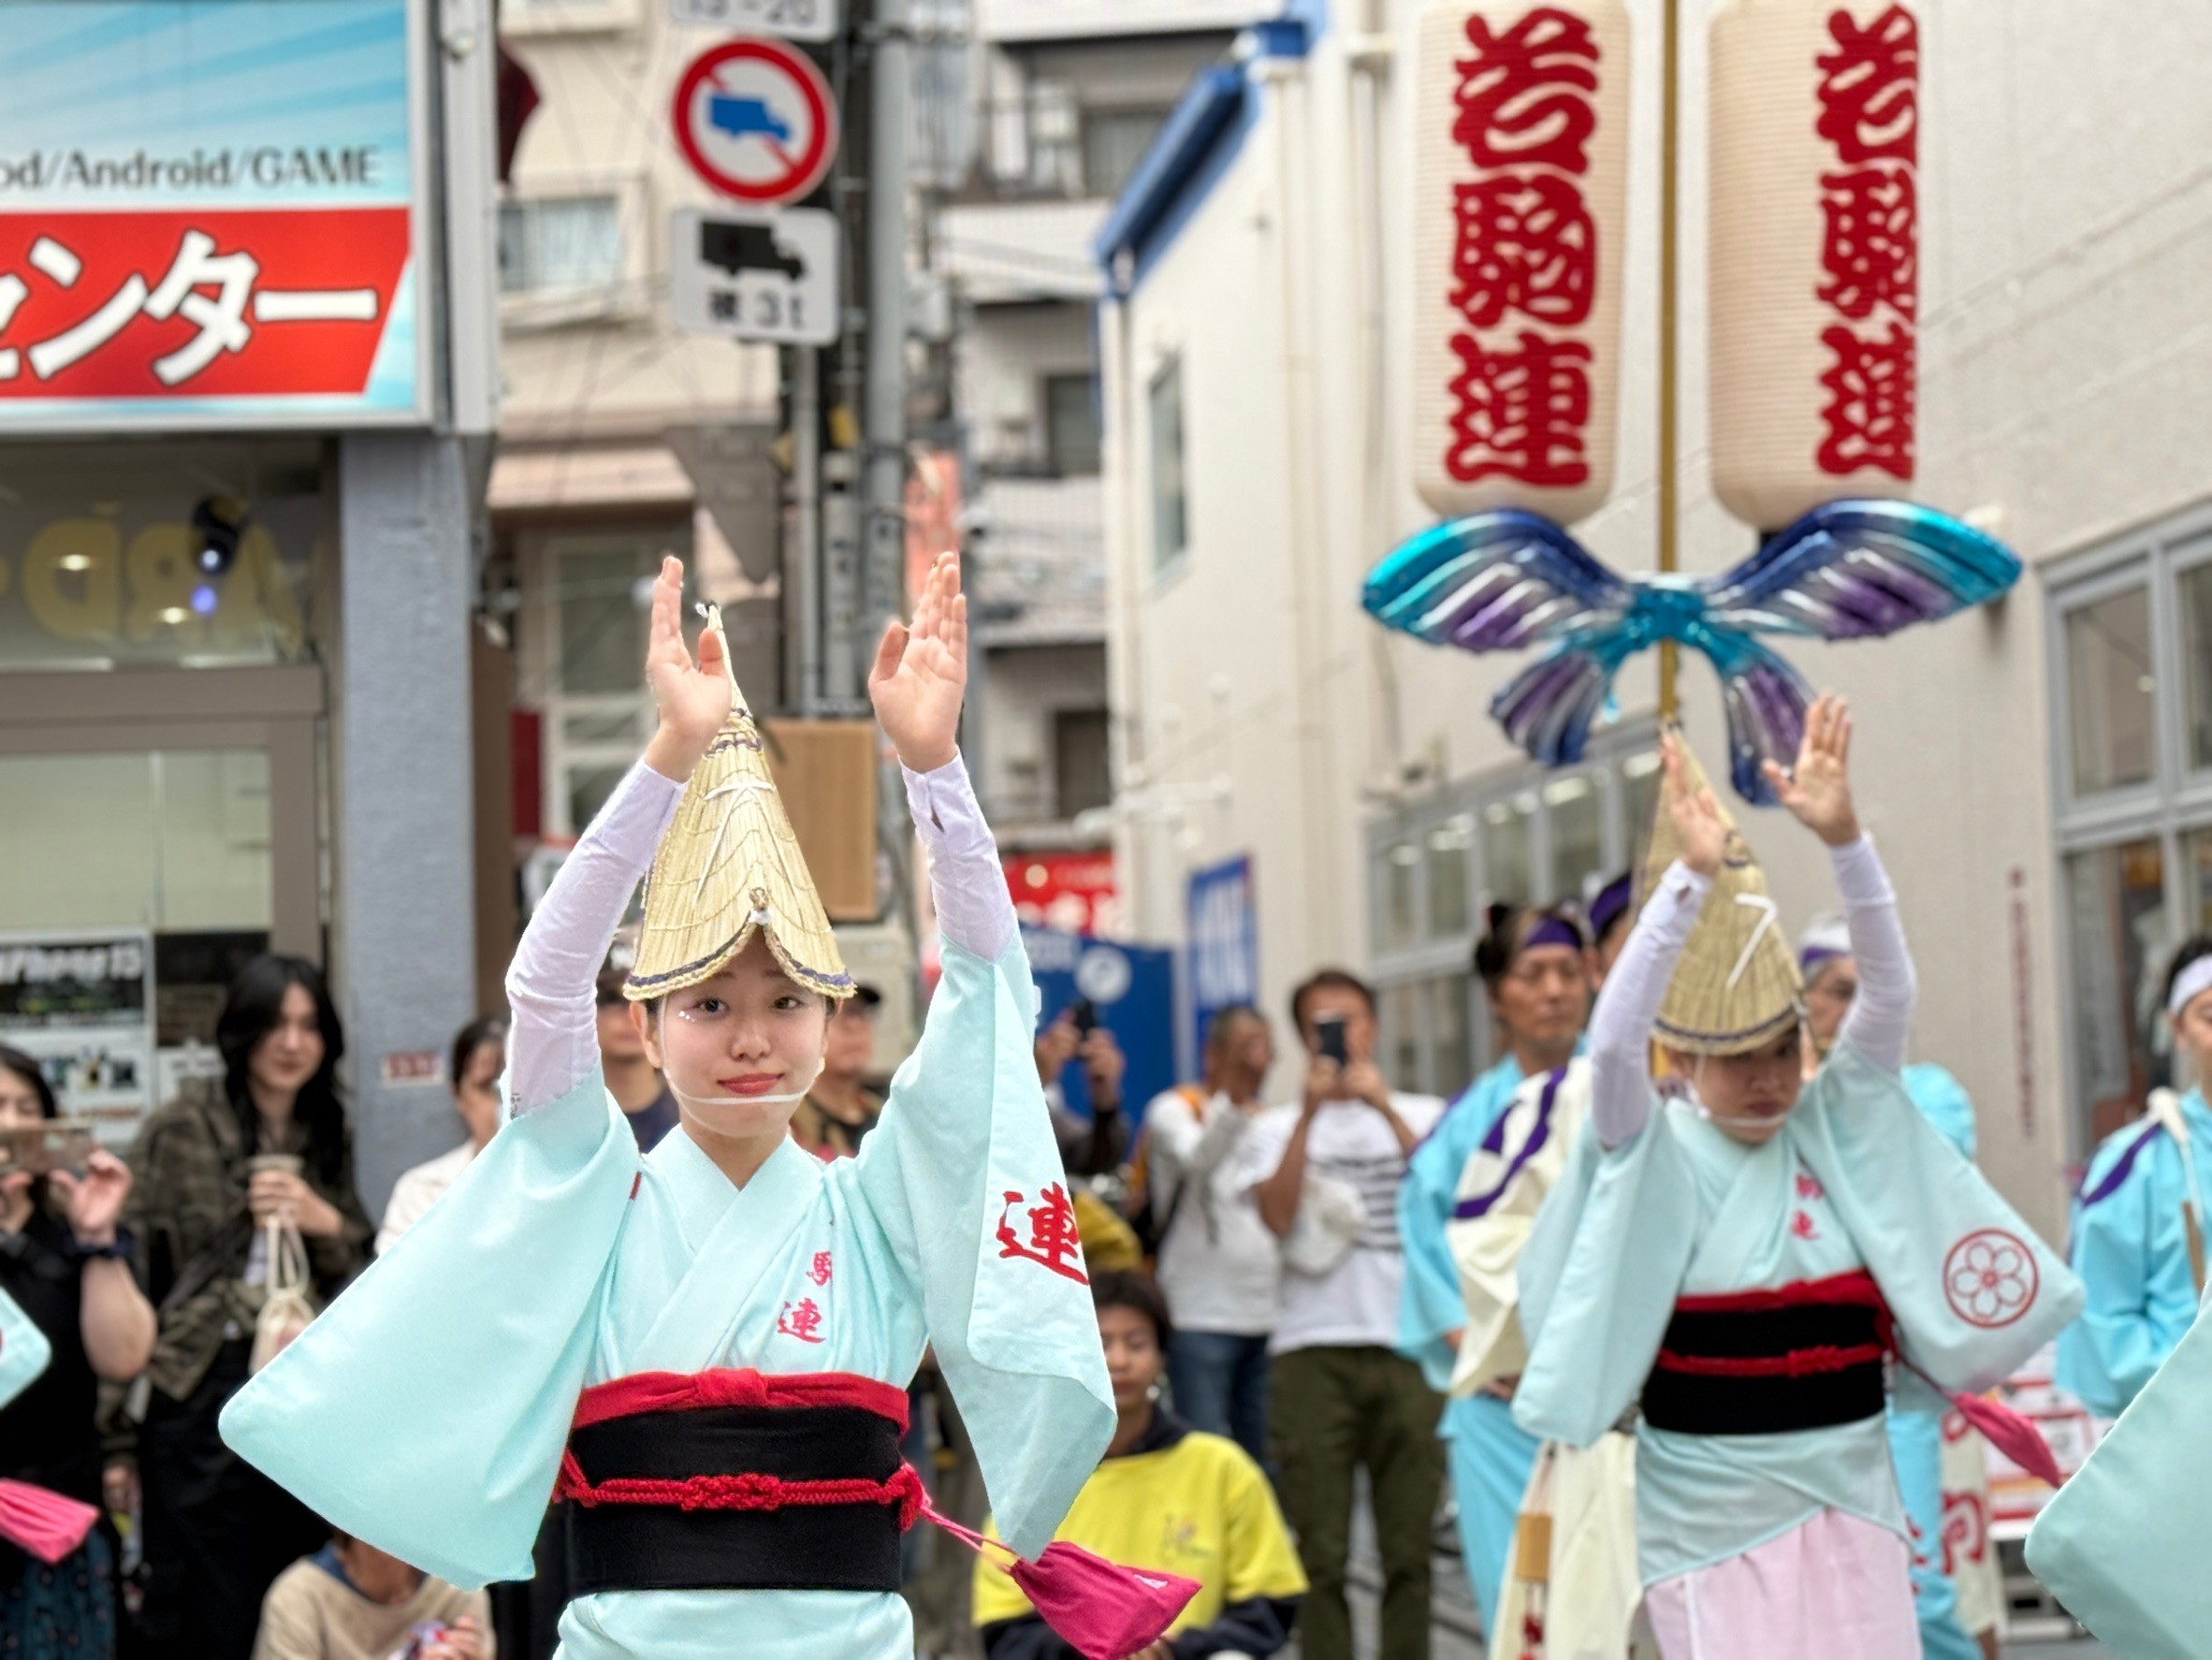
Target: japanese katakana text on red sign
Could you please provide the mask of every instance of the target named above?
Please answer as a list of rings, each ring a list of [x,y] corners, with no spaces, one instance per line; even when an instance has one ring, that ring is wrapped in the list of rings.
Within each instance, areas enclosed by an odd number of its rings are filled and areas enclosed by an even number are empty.
[[[1590,139],[1596,127],[1600,50],[1588,23],[1565,9],[1535,7],[1503,32],[1478,15],[1465,24],[1469,55],[1459,60],[1453,138],[1478,175],[1454,187],[1451,305],[1464,325],[1448,341],[1456,369],[1449,383],[1444,469],[1462,484],[1502,475],[1536,488],[1572,488],[1588,480],[1587,431],[1592,407],[1590,346],[1559,334],[1588,321],[1596,297],[1598,232],[1583,194]]]
[[[0,214],[0,399],[210,398],[276,395],[358,395],[367,386],[409,255],[409,211],[397,207],[333,210]]]
[[[1863,27],[1841,8],[1828,18],[1829,45],[1818,55],[1819,86],[1816,129],[1836,165],[1822,175],[1823,276],[1817,296],[1836,318],[1821,333],[1830,362],[1821,378],[1826,395],[1816,465],[1837,476],[1870,467],[1905,480],[1914,476],[1916,381],[1918,36],[1916,19],[1903,5],[1893,5]]]

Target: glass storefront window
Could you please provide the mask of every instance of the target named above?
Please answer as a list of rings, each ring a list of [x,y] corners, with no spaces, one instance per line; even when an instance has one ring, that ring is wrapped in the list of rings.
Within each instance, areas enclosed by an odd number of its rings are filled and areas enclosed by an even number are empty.
[[[1537,795],[1531,791],[1506,801],[1493,802],[1484,811],[1485,890],[1492,903],[1523,904],[1533,897],[1532,823],[1537,809]]]
[[[210,441],[186,444],[113,441],[70,447],[10,446],[6,488],[0,490],[0,671],[100,670],[119,666],[230,666],[301,662],[308,658],[313,571],[336,538],[321,449],[313,440]],[[219,568],[203,570],[200,555],[211,546]]]
[[[1428,1087],[1422,1062],[1420,985],[1416,983],[1385,987],[1381,992],[1381,1058],[1387,1080],[1394,1088],[1419,1091]]]
[[[2067,610],[2063,621],[2071,736],[2073,794],[2078,797],[2150,780],[2154,764],[2154,676],[2148,588],[2132,587]]]
[[[2212,824],[2190,832],[2185,839],[2185,882],[2187,925],[2184,931],[2190,934],[2212,932]]]
[[[1456,1096],[1472,1078],[1474,1056],[1469,1015],[1473,976],[1466,974],[1442,976],[1428,982],[1432,1067],[1430,1087],[1448,1099]]]
[[[563,551],[557,562],[560,661],[558,679],[564,694],[637,692],[649,617],[637,596],[642,561],[635,549]]]
[[[1475,835],[1472,814],[1458,816],[1429,831],[1426,840],[1428,933],[1433,937],[1448,939],[1466,932],[1473,926],[1472,894],[1470,864]]]
[[[2165,910],[2163,862],[2159,839],[2147,838],[2074,854],[2065,861],[2065,896],[2071,925],[2076,1080],[2093,1143],[2137,1113],[2147,1091],[2167,1074],[2169,1036],[2159,1015],[2162,975],[2175,939]]]
[[[2192,770],[2212,770],[2212,561],[2182,573],[2177,581],[2187,677],[2187,763]]]
[[[1416,926],[1416,880],[1421,855],[1419,848],[1412,842],[1402,842],[1385,848],[1378,874],[1382,889],[1379,944],[1384,950],[1401,948],[1414,941]]]
[[[1595,780],[1586,776],[1555,780],[1543,790],[1550,828],[1551,871],[1550,896],[1557,899],[1579,899],[1587,879],[1598,877],[1604,863],[1604,830],[1601,795]]]

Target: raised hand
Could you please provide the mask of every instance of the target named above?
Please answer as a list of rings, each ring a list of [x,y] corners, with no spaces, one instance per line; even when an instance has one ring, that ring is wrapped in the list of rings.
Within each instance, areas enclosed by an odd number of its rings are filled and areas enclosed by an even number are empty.
[[[131,1172],[122,1160],[102,1148],[91,1152],[82,1178],[65,1171],[53,1171],[49,1179],[63,1199],[74,1236],[80,1244],[105,1245],[115,1241],[117,1223],[132,1186]]]
[[[1665,773],[1663,794],[1665,804],[1681,845],[1681,859],[1688,868],[1709,879],[1719,870],[1728,834],[1727,825],[1709,788],[1692,788],[1687,779],[1684,756],[1680,737],[1670,731],[1662,735],[1661,745]]]
[[[1796,767],[1786,772],[1771,760],[1766,764],[1765,773],[1782,805],[1830,847],[1842,847],[1857,839],[1861,833],[1850,788],[1848,762],[1852,725],[1847,701],[1833,693],[1823,693],[1809,709]]]
[[[684,643],[681,627],[683,564],[673,556],[665,557],[654,586],[646,673],[659,714],[659,727],[646,752],[647,764],[665,778],[685,781],[727,720],[733,706],[734,686],[726,667],[720,637],[710,630],[701,633],[697,662]]]
[[[924,774],[949,764],[957,753],[958,726],[967,677],[967,601],[961,590],[958,555],[949,551],[939,555],[926,579],[910,625],[893,622],[886,627],[869,679],[869,692],[879,721],[908,770]]]

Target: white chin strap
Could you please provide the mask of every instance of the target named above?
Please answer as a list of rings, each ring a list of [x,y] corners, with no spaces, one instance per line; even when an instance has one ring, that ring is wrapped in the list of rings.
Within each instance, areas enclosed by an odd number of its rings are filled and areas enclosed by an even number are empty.
[[[1695,1107],[1701,1118],[1718,1127],[1734,1126],[1761,1129],[1777,1129],[1787,1115],[1786,1112],[1768,1118],[1747,1114],[1725,1115],[1715,1113],[1704,1103],[1700,1095],[1693,1098]],[[1707,1056],[1700,1055],[1691,1076],[1693,1091],[1696,1090],[1700,1083]]]

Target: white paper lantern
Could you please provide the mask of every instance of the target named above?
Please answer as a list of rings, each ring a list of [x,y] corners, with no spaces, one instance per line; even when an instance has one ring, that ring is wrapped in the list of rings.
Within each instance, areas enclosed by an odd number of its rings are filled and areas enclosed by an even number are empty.
[[[1914,7],[1884,0],[1724,0],[1710,29],[1710,325],[1714,490],[1725,508],[1761,531],[1778,530],[1821,502],[1850,496],[1902,496],[1911,492],[1915,449],[1919,29]]]
[[[1441,0],[1420,15],[1416,81],[1414,440],[1418,493],[1440,515],[1520,506],[1569,524],[1601,506],[1611,488],[1617,441],[1629,73],[1629,19],[1623,0],[1533,5],[1504,0]]]

